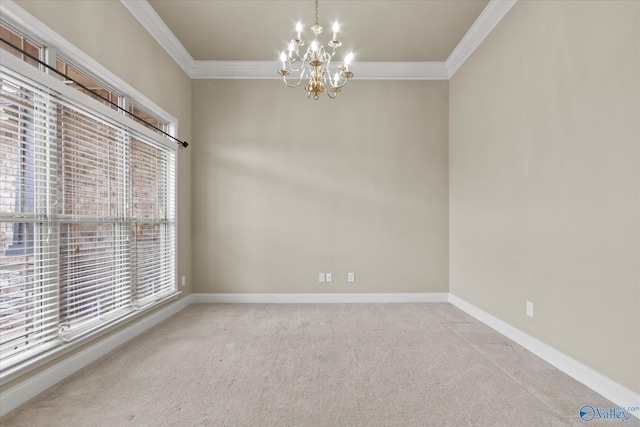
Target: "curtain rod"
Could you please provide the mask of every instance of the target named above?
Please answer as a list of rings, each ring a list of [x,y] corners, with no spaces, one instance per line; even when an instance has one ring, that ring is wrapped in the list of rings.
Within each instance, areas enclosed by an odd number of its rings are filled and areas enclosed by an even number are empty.
[[[97,93],[53,67],[26,51],[14,45],[0,36],[0,41],[33,60],[50,70],[70,81],[85,90],[91,93],[115,107],[119,110],[140,121],[146,126],[151,128],[161,133],[167,137],[170,138],[178,143],[183,147],[187,148],[188,143],[177,138],[169,134],[163,130],[153,125],[148,123],[142,118],[121,107],[117,104]]]

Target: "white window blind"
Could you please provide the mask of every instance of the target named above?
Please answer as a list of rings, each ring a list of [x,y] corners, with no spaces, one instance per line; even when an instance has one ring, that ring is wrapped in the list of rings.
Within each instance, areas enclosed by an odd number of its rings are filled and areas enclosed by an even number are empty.
[[[57,105],[57,165],[58,218],[60,222],[60,322],[62,330],[67,333],[78,329],[94,320],[99,320],[130,307],[131,282],[129,266],[130,256],[126,206],[128,181],[127,172],[128,157],[125,133],[114,125],[68,103],[59,101]]]
[[[103,105],[68,88],[62,83],[39,71],[24,71],[9,58],[9,66],[1,65],[0,171],[0,363],[3,369],[27,362],[33,356],[104,328],[122,317],[150,306],[176,293],[175,272],[175,149],[148,130]]]
[[[171,290],[175,275],[174,264],[166,261],[175,258],[175,201],[174,186],[170,184],[175,181],[174,154],[161,150],[138,138],[131,138],[131,147],[132,216],[135,223],[130,231],[134,240],[133,277],[137,284],[133,298],[137,304],[144,305],[149,299],[166,293]]]
[[[31,354],[51,345],[57,338],[58,327],[57,251],[55,240],[57,225],[51,221],[48,208],[53,202],[51,189],[54,182],[49,172],[49,163],[55,167],[52,144],[55,125],[51,120],[52,110],[47,89],[27,80],[2,75],[0,79],[0,286],[0,360],[15,355]]]

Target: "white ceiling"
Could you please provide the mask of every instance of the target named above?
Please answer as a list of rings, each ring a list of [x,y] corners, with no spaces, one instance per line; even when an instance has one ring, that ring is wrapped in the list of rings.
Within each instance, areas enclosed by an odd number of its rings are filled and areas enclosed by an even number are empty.
[[[353,51],[355,55],[353,70],[359,78],[401,78],[448,79],[517,0],[319,0],[319,22],[325,29],[319,40],[325,44],[331,37],[331,24],[337,20],[342,27],[338,38],[343,42],[337,56]],[[309,41],[311,33],[309,28],[314,22],[314,0],[120,0],[186,71],[193,78],[277,78],[275,62],[294,34],[295,23],[300,20],[305,27],[302,38]]]

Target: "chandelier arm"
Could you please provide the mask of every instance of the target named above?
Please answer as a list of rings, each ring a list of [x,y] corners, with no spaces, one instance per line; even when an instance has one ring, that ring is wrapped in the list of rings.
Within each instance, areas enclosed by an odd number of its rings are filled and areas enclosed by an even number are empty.
[[[344,79],[344,80],[342,84],[333,86],[332,84],[332,87],[337,88],[341,88],[345,86],[348,83],[349,79],[348,77],[344,77],[343,75]]]
[[[295,51],[298,60],[303,61],[305,61],[305,57],[307,56],[308,48],[304,56],[301,56],[298,49],[296,49],[296,53]]]
[[[312,55],[311,52],[311,48],[309,47],[305,53],[304,56],[300,57],[299,55],[300,60],[304,62],[309,61]]]
[[[290,62],[289,67],[290,71],[296,73],[300,71],[304,68],[304,63],[301,63],[301,66],[297,68],[292,67]]]
[[[286,78],[286,75],[283,75],[283,82],[289,87],[293,88],[298,87],[301,83],[304,77],[305,77],[305,73],[306,69],[303,69],[298,79],[298,82],[294,84],[289,83]]]
[[[326,92],[328,97],[331,99],[335,99],[337,96],[337,92],[331,91],[332,90],[327,90]],[[330,94],[333,93],[333,95]]]
[[[301,66],[297,68],[293,68],[292,65],[291,61],[289,64],[290,71],[297,72],[304,69],[306,64],[307,60],[299,56],[298,56],[301,62],[300,65]]]
[[[295,84],[291,84],[286,80],[286,76],[283,76],[283,80],[286,86],[290,87],[291,88],[295,88],[299,86],[301,82],[301,80],[300,80]]]

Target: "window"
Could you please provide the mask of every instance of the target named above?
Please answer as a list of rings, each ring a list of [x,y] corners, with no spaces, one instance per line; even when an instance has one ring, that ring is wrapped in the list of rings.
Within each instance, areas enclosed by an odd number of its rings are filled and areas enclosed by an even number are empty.
[[[158,135],[105,105],[103,101],[68,88],[63,82],[23,63],[21,58],[4,58],[0,69],[0,274],[0,362],[5,369],[26,363],[34,356],[59,348],[175,295],[175,232],[175,147],[163,140]],[[94,85],[101,95],[121,103],[123,99],[61,60],[56,65],[70,77],[82,79],[85,86]],[[22,45],[30,42],[20,38]]]
[[[41,58],[41,48],[36,44],[23,37],[19,34],[5,26],[0,24],[0,38],[8,41],[11,45],[15,46],[37,58]],[[0,49],[10,53],[15,56],[36,67],[40,67],[39,63],[21,52],[4,43],[0,43]]]
[[[134,116],[131,116],[138,122],[155,130],[159,129],[160,130],[166,132],[168,127],[167,124],[156,118],[151,114],[143,110],[139,107],[135,105],[131,105],[129,109],[130,113]]]
[[[10,78],[3,72],[0,76],[0,104],[4,110],[0,122],[0,332],[0,361],[17,352],[30,352],[42,350],[56,338],[57,318],[57,288],[55,262],[57,255],[52,239],[56,232],[56,226],[40,213],[49,202],[50,179],[44,161],[50,151],[52,130],[47,118],[54,111],[45,101],[49,95],[45,89],[37,85]]]
[[[105,104],[116,110],[121,98],[112,91],[97,83],[86,75],[60,59],[56,59],[56,70],[62,74],[53,74],[60,79],[63,75],[68,78],[66,82],[71,84],[72,87],[91,97],[96,100]],[[74,81],[79,83],[83,86],[73,84]]]
[[[55,70],[59,73],[51,72],[53,76],[94,99],[116,110],[127,105],[126,111],[133,120],[155,131],[168,132],[170,127],[168,123],[146,109],[138,105],[132,100],[119,95],[106,85],[99,83],[87,73],[81,71],[60,58],[55,57]],[[0,50],[4,50],[38,68],[42,66],[36,61],[23,53],[19,49],[23,50],[37,58],[43,59],[44,48],[31,41],[4,25],[0,24],[0,37],[11,44],[0,43]]]
[[[30,91],[20,91],[20,88],[5,82],[2,86],[3,100],[0,104],[0,121],[6,126],[2,126],[2,139],[13,140],[13,144],[2,145],[6,150],[2,153],[3,165],[2,175],[11,177],[3,180],[0,189],[0,212],[12,212],[20,214],[33,213],[34,204],[33,123],[33,104],[34,94]],[[15,222],[11,224],[5,222],[1,230],[3,242],[10,238],[10,244],[7,250],[7,254],[16,256],[28,254],[32,254],[34,223],[22,222]],[[0,24],[0,37],[37,58],[41,58],[41,48],[6,26]],[[39,63],[16,49],[4,43],[0,43],[0,48],[5,51],[34,66],[39,67]],[[19,170],[13,170],[12,165],[19,165]]]
[[[166,293],[168,284],[172,284],[174,274],[171,261],[175,242],[175,200],[174,187],[168,184],[174,181],[175,170],[173,157],[161,150],[137,138],[131,138],[130,172],[132,193],[132,218],[134,222],[131,227],[130,234],[134,240],[135,251],[133,255],[132,270],[133,280],[137,284],[133,297],[134,303],[144,305],[149,299],[153,300],[157,294]]]
[[[60,325],[63,332],[73,331],[92,321],[117,311],[128,305],[131,285],[128,275],[129,254],[127,248],[129,243],[126,220],[131,216],[126,213],[128,187],[126,143],[120,128],[61,101],[57,106],[56,116],[57,166],[56,176],[57,186],[57,216],[60,226]]]

